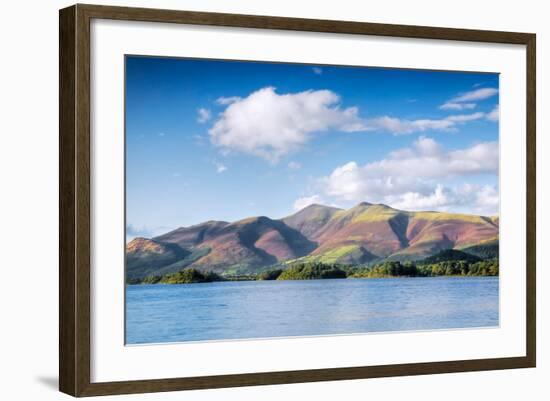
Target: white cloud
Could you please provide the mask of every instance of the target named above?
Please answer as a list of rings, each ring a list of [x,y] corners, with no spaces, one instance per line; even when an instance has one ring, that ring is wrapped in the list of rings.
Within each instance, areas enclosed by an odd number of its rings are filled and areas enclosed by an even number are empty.
[[[385,116],[381,117],[370,120],[368,127],[372,130],[383,130],[388,131],[396,135],[411,134],[415,132],[423,132],[427,130],[434,130],[451,131],[456,123],[448,119],[434,120],[427,119],[411,120],[407,120]]]
[[[321,196],[317,195],[311,195],[313,196],[299,198],[294,202],[293,207],[295,211],[298,211],[310,205],[319,203],[323,203]]]
[[[449,121],[461,123],[466,122],[482,119],[484,116],[485,118],[485,113],[481,112],[476,112],[476,113],[461,115],[455,115],[447,117],[446,120]]]
[[[219,98],[217,102],[227,106],[209,131],[211,142],[222,149],[225,153],[234,152],[246,153],[264,158],[274,164],[282,157],[303,147],[314,134],[333,129],[344,132],[386,131],[395,135],[402,135],[431,130],[448,132],[457,131],[457,125],[482,118],[486,115],[482,112],[460,115],[452,115],[442,119],[425,119],[409,120],[386,116],[368,119],[361,118],[357,107],[342,108],[340,96],[329,90],[310,90],[298,93],[278,94],[273,87],[266,87],[252,93],[248,97]]]
[[[159,235],[163,234],[173,229],[173,227],[163,226],[150,227],[144,226],[137,226],[133,224],[129,223],[126,226],[126,241],[128,242],[135,238],[139,237],[146,238],[152,238]]]
[[[462,189],[465,194],[473,194],[475,198],[475,211],[480,214],[490,215],[494,215],[499,214],[499,210],[500,200],[499,192],[496,186],[485,185],[485,186],[466,185]]]
[[[267,87],[251,93],[248,97],[232,102],[225,110],[209,131],[211,142],[215,145],[229,151],[236,151],[262,157],[272,162],[276,162],[283,156],[302,147],[310,138],[313,133],[325,131],[332,128],[349,132],[359,130],[363,128],[361,120],[358,116],[358,109],[353,107],[347,108],[341,108],[339,96],[330,90],[311,90],[297,93],[283,94],[277,94],[274,87]]]
[[[137,227],[132,224],[127,224],[126,227],[126,236],[132,238],[139,237],[150,238],[152,235],[152,230],[146,227]]]
[[[365,130],[383,130],[388,131],[396,135],[401,135],[410,134],[418,132],[424,132],[428,130],[435,130],[447,132],[457,131],[456,125],[463,123],[481,119],[486,115],[480,111],[476,113],[457,115],[452,115],[442,119],[427,119],[409,120],[396,118],[387,116],[375,118],[364,122],[363,125]]]
[[[488,120],[496,122],[500,120],[499,119],[500,114],[499,105],[496,105],[492,111],[488,113],[487,113],[486,117]]]
[[[392,203],[393,207],[406,210],[429,210],[447,205],[449,202],[448,191],[441,185],[437,185],[433,193],[424,194],[417,192],[407,192],[394,197],[396,199]]]
[[[314,73],[318,75],[322,75],[323,71],[322,68],[318,67],[313,67],[312,69]]]
[[[290,161],[288,164],[288,168],[293,170],[297,170],[301,168],[303,166],[298,162],[294,161]]]
[[[476,107],[475,101],[483,100],[498,94],[498,89],[494,88],[480,88],[462,94],[454,97],[449,100],[443,104],[439,106],[440,109],[445,110],[467,110],[472,109]]]
[[[463,94],[452,98],[449,102],[453,103],[470,102],[482,100],[486,99],[495,95],[498,93],[498,89],[494,88],[480,88]]]
[[[200,108],[197,110],[198,114],[197,121],[200,123],[206,123],[211,118],[211,114],[210,110],[204,108]]]
[[[456,111],[463,110],[475,109],[476,105],[475,103],[459,103],[447,102],[438,107],[443,110],[458,110]]]
[[[418,209],[435,208],[439,210],[456,209],[464,209],[487,212],[494,208],[494,203],[482,204],[484,198],[478,196],[483,189],[488,200],[489,191],[480,187],[457,188],[456,184],[457,180],[463,181],[467,176],[494,175],[498,174],[498,142],[480,143],[465,149],[453,150],[445,150],[431,138],[421,137],[410,147],[391,152],[386,158],[360,166],[354,160],[334,169],[331,174],[318,180],[318,187],[327,196],[337,200],[352,202],[368,201],[385,203],[406,209]]]
[[[228,105],[237,102],[241,100],[241,97],[237,96],[234,96],[230,97],[221,97],[216,100],[216,103],[220,105]]]
[[[493,215],[498,213],[499,203],[499,194],[496,186],[488,185],[476,185],[466,184],[454,187],[445,187],[438,184],[432,193],[424,194],[417,192],[409,192],[393,197],[392,206],[399,209],[415,211],[422,210],[461,211],[483,215]]]
[[[224,165],[220,163],[215,163],[216,171],[218,173],[222,173],[226,171],[227,171],[227,167]]]

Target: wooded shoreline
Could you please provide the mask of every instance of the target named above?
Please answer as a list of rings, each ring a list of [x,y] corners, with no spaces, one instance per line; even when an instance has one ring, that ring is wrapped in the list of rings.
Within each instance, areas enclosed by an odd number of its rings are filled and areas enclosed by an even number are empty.
[[[202,283],[226,281],[252,281],[275,280],[296,280],[372,278],[428,277],[456,276],[463,277],[499,276],[499,270],[498,259],[488,259],[479,261],[457,260],[450,260],[418,264],[411,262],[387,261],[374,266],[353,266],[321,263],[317,262],[299,263],[289,266],[280,266],[265,270],[256,274],[233,276],[225,276],[209,271],[205,272],[190,268],[160,276],[148,276],[141,280],[128,280],[126,284],[179,284]]]

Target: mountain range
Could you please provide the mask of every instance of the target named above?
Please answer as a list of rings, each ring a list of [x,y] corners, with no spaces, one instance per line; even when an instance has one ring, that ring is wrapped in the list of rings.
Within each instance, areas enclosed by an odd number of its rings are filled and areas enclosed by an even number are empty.
[[[425,259],[447,249],[461,250],[481,257],[491,249],[498,249],[499,227],[499,217],[493,217],[430,211],[414,212],[399,210],[386,205],[363,202],[350,209],[343,209],[316,204],[308,206],[294,214],[281,219],[272,219],[264,216],[252,217],[233,222],[209,221],[188,227],[182,227],[153,238],[135,238],[126,245],[126,279],[140,279],[153,275],[162,275],[190,267],[203,271],[211,271],[226,276],[257,273],[276,265],[288,265],[295,261],[309,261],[355,265],[362,265],[385,260],[397,260],[401,261]]]

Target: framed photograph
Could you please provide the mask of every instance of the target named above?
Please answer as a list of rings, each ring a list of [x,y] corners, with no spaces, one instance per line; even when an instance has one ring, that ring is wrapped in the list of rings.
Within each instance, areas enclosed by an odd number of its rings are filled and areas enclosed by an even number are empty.
[[[535,270],[535,34],[83,5],[60,10],[60,390],[74,396],[134,393],[534,367],[536,359]]]

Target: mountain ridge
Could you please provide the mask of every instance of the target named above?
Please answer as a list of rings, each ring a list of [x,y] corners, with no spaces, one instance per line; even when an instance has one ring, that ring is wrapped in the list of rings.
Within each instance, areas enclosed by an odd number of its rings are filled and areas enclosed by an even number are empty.
[[[494,253],[494,245],[490,250],[484,244],[497,242],[496,248],[498,253],[499,216],[486,216],[430,211],[406,211],[393,208],[387,205],[362,202],[349,209],[344,209],[316,204],[310,205],[288,216],[278,219],[272,219],[266,216],[253,216],[233,222],[217,221],[212,220],[188,227],[181,227],[151,239],[135,239],[127,244],[126,257],[127,273],[132,277],[160,270],[190,267],[205,271],[211,271],[224,275],[235,275],[259,272],[276,264],[288,264],[296,260],[359,265],[381,260],[420,260],[448,249],[464,250],[469,248],[477,252]]]

